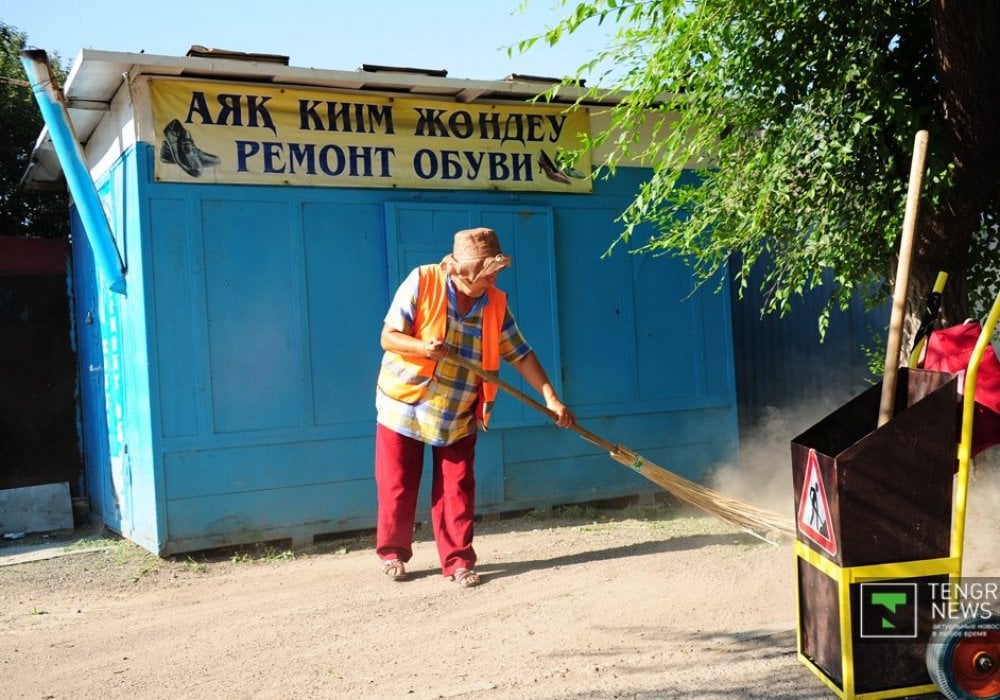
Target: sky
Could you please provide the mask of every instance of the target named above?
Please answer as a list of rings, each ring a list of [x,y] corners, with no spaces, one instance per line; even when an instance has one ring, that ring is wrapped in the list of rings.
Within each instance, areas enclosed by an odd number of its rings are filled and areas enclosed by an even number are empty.
[[[27,35],[28,45],[57,55],[67,67],[83,48],[183,57],[193,44],[219,49],[287,55],[292,66],[352,71],[364,64],[403,66],[448,71],[448,77],[493,80],[515,73],[555,77],[572,75],[606,45],[608,30],[595,26],[560,42],[556,48],[539,45],[509,58],[505,49],[554,25],[574,7],[574,0],[564,7],[559,0],[443,0],[297,0],[288,3],[258,0],[20,0],[7,0],[0,12],[0,20]]]

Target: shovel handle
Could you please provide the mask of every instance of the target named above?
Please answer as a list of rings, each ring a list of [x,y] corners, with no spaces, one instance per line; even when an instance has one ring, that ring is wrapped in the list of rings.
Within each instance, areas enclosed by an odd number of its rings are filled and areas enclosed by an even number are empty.
[[[496,385],[554,421],[558,420],[558,415],[546,406],[500,378],[497,372],[486,370],[467,359],[449,351],[446,360],[466,369],[484,380]],[[590,442],[613,454],[621,447],[606,440],[573,422],[568,428]]]
[[[920,194],[924,173],[929,132],[920,129],[915,136],[908,189],[894,290],[893,302],[885,360],[884,374],[879,413],[877,426],[880,427],[889,421],[893,414],[896,384],[902,340],[902,331],[905,315],[912,253],[920,201]]]

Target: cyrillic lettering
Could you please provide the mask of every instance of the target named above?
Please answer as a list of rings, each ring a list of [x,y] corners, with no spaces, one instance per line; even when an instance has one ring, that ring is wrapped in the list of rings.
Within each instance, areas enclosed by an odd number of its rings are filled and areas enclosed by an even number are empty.
[[[216,124],[225,124],[235,126],[242,126],[241,101],[241,96],[237,94],[232,94],[222,93],[217,96],[217,100],[220,106],[220,110],[216,116]],[[232,116],[232,121],[229,120]]]
[[[394,134],[393,114],[392,107],[388,105],[369,105],[369,131],[375,134],[375,125],[384,126],[382,134]]]
[[[413,166],[415,174],[420,178],[424,180],[432,179],[436,176],[438,169],[438,163],[434,151],[427,149],[420,149],[414,154],[413,161]]]
[[[305,172],[310,175],[315,175],[315,148],[313,144],[290,143],[289,146],[289,173],[294,175],[297,171],[297,167],[305,166]]]
[[[439,136],[448,137],[449,135],[447,128],[441,118],[444,113],[444,110],[416,107],[415,109],[419,115],[419,119],[414,132],[414,136]]]
[[[532,161],[530,154],[520,153],[512,153],[511,156],[513,162],[511,168],[511,176],[514,181],[533,181],[533,173],[531,165]]]
[[[350,111],[351,103],[341,103],[327,102],[327,129],[330,131],[337,131],[352,132],[351,126]],[[342,124],[342,128],[338,129],[336,122],[340,120]]]
[[[468,111],[460,110],[452,113],[448,122],[452,136],[462,139],[466,139],[472,136],[474,129],[472,117]]]
[[[527,140],[535,142],[542,141],[544,138],[544,133],[539,133],[544,127],[544,117],[540,114],[526,114],[527,124]]]
[[[500,140],[500,115],[496,112],[484,112],[479,114],[479,126],[480,138],[486,140]]]
[[[503,135],[501,139],[501,144],[511,141],[517,141],[526,146],[523,131],[523,122],[520,118],[520,114],[509,114],[505,123]],[[515,135],[511,136],[512,126]]]
[[[264,173],[283,173],[285,169],[283,161],[283,144],[275,142],[263,142]]]
[[[446,150],[441,152],[441,179],[448,180],[456,180],[462,177],[463,167],[460,154],[456,151]]]
[[[270,129],[277,137],[277,130],[266,104],[273,97],[267,96],[247,95],[248,122],[248,126],[253,127],[261,126]]]
[[[314,129],[319,130],[323,130],[324,126],[323,122],[316,110],[323,102],[316,100],[305,100],[299,99],[299,115],[300,117],[299,130],[309,130]]]
[[[192,92],[191,99],[189,103],[189,110],[185,119],[185,123],[192,123],[192,116],[196,114],[201,117],[201,124],[214,124],[211,114],[207,105],[207,101],[203,92],[196,91]]]
[[[466,151],[464,153],[469,164],[470,168],[467,177],[468,180],[472,181],[476,180],[479,175],[484,158],[484,152]]]
[[[346,161],[345,155],[342,149],[338,145],[330,144],[325,146],[320,150],[319,159],[320,168],[326,175],[333,176],[337,176],[344,172]],[[336,163],[331,167],[330,160],[331,153]]]
[[[564,114],[559,114],[557,115],[548,115],[548,119],[552,127],[553,134],[549,137],[550,142],[554,143],[558,142],[568,116]]]
[[[244,141],[238,140],[235,142],[237,153],[237,172],[249,172],[246,163],[248,159],[255,156],[260,151],[260,145],[255,141]]]
[[[510,170],[506,162],[506,154],[502,152],[489,152],[489,176],[490,180],[507,180],[510,176]]]

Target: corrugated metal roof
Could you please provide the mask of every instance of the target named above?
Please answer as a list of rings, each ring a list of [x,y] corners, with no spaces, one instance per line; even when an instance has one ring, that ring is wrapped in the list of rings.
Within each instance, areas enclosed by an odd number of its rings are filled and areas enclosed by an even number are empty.
[[[287,66],[270,56],[256,57],[252,54],[204,51],[183,57],[114,52],[84,49],[77,55],[63,90],[76,135],[82,145],[87,143],[123,82],[141,75],[260,82],[306,87],[425,95],[467,103],[475,101],[522,101],[534,98],[550,87],[551,83],[528,76],[510,76],[502,80],[457,79],[412,69],[398,71],[385,66],[378,70],[345,71]],[[61,179],[61,169],[46,130],[42,130],[22,184],[30,188],[46,188]],[[559,86],[555,102],[572,103],[586,92],[581,86]],[[610,92],[599,97],[588,97],[584,104],[617,104],[623,94]]]

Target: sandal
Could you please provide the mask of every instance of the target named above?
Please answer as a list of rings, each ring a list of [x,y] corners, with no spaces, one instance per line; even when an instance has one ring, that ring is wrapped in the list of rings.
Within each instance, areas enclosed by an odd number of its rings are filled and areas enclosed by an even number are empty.
[[[480,578],[477,572],[471,569],[460,568],[455,570],[451,577],[461,588],[468,588],[478,586],[480,583]]]
[[[406,579],[406,572],[402,561],[396,559],[382,560],[382,573],[394,581],[400,581]]]

